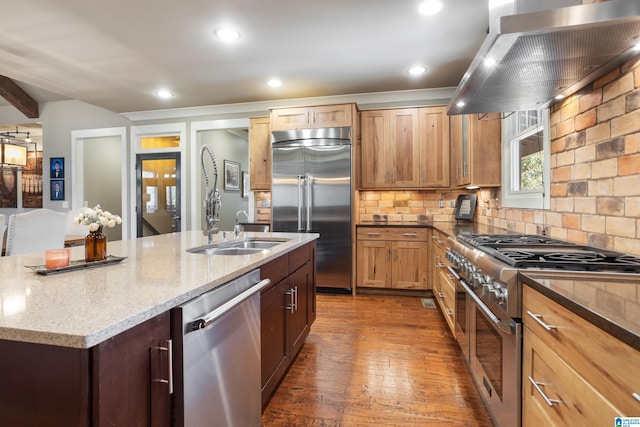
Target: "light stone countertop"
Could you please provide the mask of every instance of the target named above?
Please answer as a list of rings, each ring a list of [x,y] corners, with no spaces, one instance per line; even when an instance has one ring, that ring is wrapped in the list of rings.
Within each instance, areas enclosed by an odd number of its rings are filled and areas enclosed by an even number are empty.
[[[187,253],[187,249],[206,244],[206,238],[200,230],[120,241],[108,242],[108,255],[128,258],[120,263],[50,275],[37,274],[25,265],[44,265],[44,253],[0,257],[0,339],[46,344],[77,348],[89,348],[153,317],[194,298],[298,247],[317,239],[320,235],[312,233],[242,233],[241,237],[258,237],[268,239],[291,239],[286,242],[256,254],[235,256],[211,255]],[[71,248],[71,260],[84,260],[84,246]],[[221,233],[213,238],[219,242]]]

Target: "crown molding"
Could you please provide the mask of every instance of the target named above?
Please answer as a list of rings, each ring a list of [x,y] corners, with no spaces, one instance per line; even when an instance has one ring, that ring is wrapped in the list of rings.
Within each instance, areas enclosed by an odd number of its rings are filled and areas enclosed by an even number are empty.
[[[300,98],[229,104],[144,111],[122,113],[120,114],[134,123],[144,121],[223,115],[237,115],[246,117],[268,115],[271,108],[291,107],[330,104],[356,103],[360,110],[383,108],[391,108],[424,105],[446,105],[456,89],[454,86],[445,88],[423,89],[400,91],[393,91],[319,97]]]

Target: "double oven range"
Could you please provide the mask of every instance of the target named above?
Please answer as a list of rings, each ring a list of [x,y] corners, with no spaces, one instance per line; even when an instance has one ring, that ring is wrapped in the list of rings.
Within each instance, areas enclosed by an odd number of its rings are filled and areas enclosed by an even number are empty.
[[[580,275],[619,274],[640,274],[640,257],[575,244],[542,236],[515,234],[488,234],[462,233],[448,239],[447,267],[456,284],[456,298],[455,309],[456,329],[455,334],[474,382],[497,427],[521,426],[522,326],[522,286],[518,277],[518,271],[550,270],[576,277]]]

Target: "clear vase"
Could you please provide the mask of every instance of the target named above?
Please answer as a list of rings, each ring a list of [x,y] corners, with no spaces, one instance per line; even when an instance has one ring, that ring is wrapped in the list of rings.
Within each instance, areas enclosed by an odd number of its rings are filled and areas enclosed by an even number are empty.
[[[85,261],[90,262],[106,260],[107,256],[107,240],[106,236],[103,232],[102,226],[98,228],[98,229],[94,231],[90,231],[88,235],[85,238]]]

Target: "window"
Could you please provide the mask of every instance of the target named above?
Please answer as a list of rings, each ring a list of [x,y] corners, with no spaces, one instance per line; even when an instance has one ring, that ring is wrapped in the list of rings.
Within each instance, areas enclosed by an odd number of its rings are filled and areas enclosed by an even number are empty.
[[[549,193],[550,185],[549,181],[550,171],[549,140],[548,130],[549,116],[548,110],[531,110],[516,112],[505,118],[502,125],[502,207],[509,207],[549,209]]]

